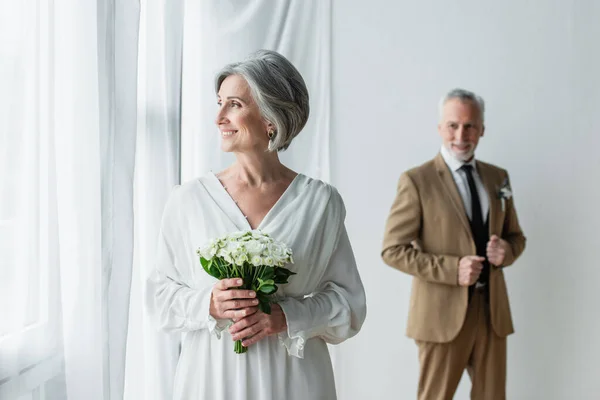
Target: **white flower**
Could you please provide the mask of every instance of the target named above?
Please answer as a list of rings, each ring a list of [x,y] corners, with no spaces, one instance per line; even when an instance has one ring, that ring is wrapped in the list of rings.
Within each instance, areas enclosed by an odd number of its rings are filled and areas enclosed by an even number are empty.
[[[512,192],[507,178],[506,178],[498,192],[498,197],[501,201],[502,209],[503,213],[505,210],[506,204],[505,206],[506,201],[512,197]]]
[[[233,263],[233,259],[230,253],[225,249],[221,249],[218,251],[216,256],[224,260],[228,263]]]
[[[206,253],[209,257],[207,258],[212,258],[216,255],[217,251],[217,247],[215,246],[211,246],[208,250],[208,252]]]
[[[206,259],[218,258],[229,264],[243,265],[245,262],[255,266],[265,265],[270,266],[283,266],[288,263],[292,262],[292,251],[282,243],[275,240],[266,233],[259,230],[253,230],[251,231],[242,231],[234,232],[216,239],[212,240],[206,245],[198,249],[197,253]]]
[[[217,257],[221,257],[222,258],[227,255],[229,255],[229,253],[226,249],[222,248],[220,249],[219,249],[217,253]]]
[[[226,251],[230,253],[234,253],[237,252],[240,247],[240,242],[234,241],[230,241],[226,244],[225,249]]]
[[[239,254],[235,259],[235,261],[236,265],[241,266],[246,262],[248,261],[248,257],[247,255],[242,253],[243,254]]]
[[[269,251],[272,256],[277,259],[281,259],[286,257],[287,256],[286,252],[286,248],[282,245],[278,243],[274,243],[270,245],[269,246]]]
[[[512,197],[512,193],[509,187],[504,187],[500,189],[500,197],[502,198],[509,199]]]
[[[508,178],[505,178],[498,192],[498,197],[501,199],[510,199],[512,196],[512,191],[510,185],[508,181]]]
[[[255,266],[259,266],[263,265],[263,261],[261,257],[257,255],[254,255],[251,260],[251,264]]]
[[[273,242],[274,240],[267,234],[257,230],[253,231],[252,230],[252,235],[253,239],[257,240],[264,244],[268,244]]]
[[[271,257],[273,257],[275,265],[282,266],[290,262],[291,262],[291,250],[286,247],[281,243],[277,242],[272,243],[274,244],[269,245],[268,252]]]
[[[198,249],[197,254],[204,258],[208,260],[213,258],[217,253],[217,249],[216,245],[212,244],[213,245],[210,244],[204,248]]]
[[[246,232],[242,231],[236,231],[238,232],[234,232],[228,235],[227,236],[228,240],[234,240],[234,241],[241,238],[246,235]]]
[[[260,255],[262,253],[266,246],[258,240],[249,240],[245,245],[245,247],[250,256]]]
[[[275,261],[272,256],[268,256],[264,258],[264,264],[268,266],[273,266],[275,265]]]

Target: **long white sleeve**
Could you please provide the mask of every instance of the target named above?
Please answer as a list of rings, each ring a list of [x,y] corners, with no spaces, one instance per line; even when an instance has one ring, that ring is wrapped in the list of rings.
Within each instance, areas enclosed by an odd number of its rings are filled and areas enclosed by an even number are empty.
[[[288,350],[289,354],[303,359],[303,351],[306,340],[315,337],[320,337],[328,343],[337,344],[357,334],[366,318],[366,298],[363,285],[359,275],[351,245],[345,227],[342,227],[338,242],[326,268],[318,289],[313,295],[302,299],[286,298],[279,303],[286,317],[288,327],[287,332],[282,333],[279,337]]]
[[[229,321],[223,320],[215,320],[209,313],[212,289],[214,284],[213,280],[207,277],[205,286],[193,288],[186,282],[192,281],[188,272],[189,267],[179,268],[179,265],[190,261],[188,259],[178,260],[175,254],[184,254],[193,252],[193,249],[177,249],[173,246],[183,246],[182,229],[179,213],[178,191],[174,190],[171,195],[163,214],[161,229],[157,246],[156,267],[146,281],[146,304],[158,327],[164,330],[185,332],[202,329],[207,329],[220,337],[221,331],[227,327]]]

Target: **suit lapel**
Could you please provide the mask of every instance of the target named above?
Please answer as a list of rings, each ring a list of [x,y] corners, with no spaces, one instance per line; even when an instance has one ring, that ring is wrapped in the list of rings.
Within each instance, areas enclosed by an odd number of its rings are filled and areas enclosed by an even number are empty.
[[[451,201],[456,212],[464,227],[471,236],[471,228],[465,211],[463,202],[458,191],[457,187],[451,172],[448,168],[441,154],[438,154],[434,160],[438,177],[441,181],[446,193]]]

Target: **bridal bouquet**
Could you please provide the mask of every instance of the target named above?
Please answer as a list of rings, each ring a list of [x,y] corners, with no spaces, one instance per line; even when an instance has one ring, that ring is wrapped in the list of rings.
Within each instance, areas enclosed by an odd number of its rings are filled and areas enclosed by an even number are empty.
[[[288,278],[295,273],[283,267],[287,264],[293,263],[292,252],[286,245],[275,240],[267,234],[257,230],[232,233],[211,241],[206,245],[197,250],[201,265],[208,274],[220,280],[227,278],[242,278],[243,284],[240,288],[256,291],[259,309],[267,314],[271,314],[271,303],[275,302],[271,296],[279,290],[277,284],[283,284],[288,283]],[[239,354],[247,352],[247,348],[242,346],[242,340],[237,340],[234,346],[234,351]]]

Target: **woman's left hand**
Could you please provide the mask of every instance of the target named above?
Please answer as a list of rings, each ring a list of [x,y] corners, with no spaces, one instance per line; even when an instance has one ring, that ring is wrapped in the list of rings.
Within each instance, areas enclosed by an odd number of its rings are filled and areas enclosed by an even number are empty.
[[[228,329],[234,341],[241,340],[244,347],[248,347],[253,344],[268,336],[277,334],[286,330],[287,326],[286,318],[281,308],[278,304],[272,304],[270,315],[259,311],[251,315],[238,320]]]

